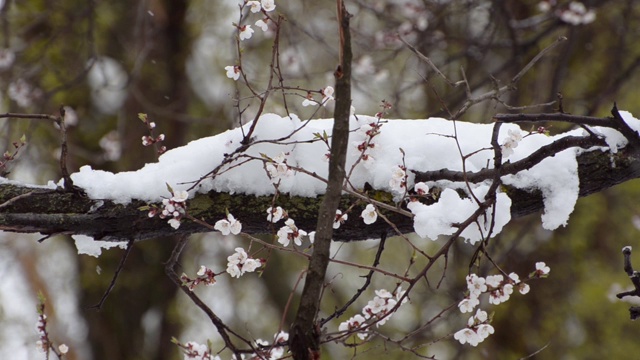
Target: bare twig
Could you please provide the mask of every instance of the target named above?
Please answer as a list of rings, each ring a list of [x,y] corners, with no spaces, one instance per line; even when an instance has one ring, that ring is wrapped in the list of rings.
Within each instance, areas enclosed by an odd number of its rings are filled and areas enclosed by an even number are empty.
[[[119,263],[117,268],[107,289],[98,303],[90,307],[91,308],[100,311],[106,300],[111,292],[115,286],[118,277],[121,271],[123,270],[125,262],[132,250],[134,244],[134,240],[135,239],[131,238],[128,243],[125,252],[122,256]]]

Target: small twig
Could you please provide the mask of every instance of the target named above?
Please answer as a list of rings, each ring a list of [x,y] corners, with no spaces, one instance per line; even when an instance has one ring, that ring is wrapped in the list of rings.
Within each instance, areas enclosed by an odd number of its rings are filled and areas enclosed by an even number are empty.
[[[30,192],[24,193],[20,195],[18,195],[8,200],[1,204],[0,205],[0,209],[1,209],[8,206],[13,203],[21,199],[26,198],[34,194],[34,192],[32,191]]]
[[[631,262],[630,258],[632,249],[631,246],[625,246],[622,250],[623,255],[624,259],[624,271],[626,272],[634,286],[634,290],[629,291],[616,294],[617,299],[621,299],[627,296],[640,296],[640,274],[638,271],[634,271]],[[635,320],[640,317],[640,307],[634,306],[629,309],[630,315],[631,320]]]
[[[465,81],[460,81],[454,82],[447,78],[429,58],[423,54],[413,46],[406,41],[400,34],[397,34],[399,40],[407,46],[407,48],[415,54],[421,60],[429,65],[433,70],[435,72],[452,87],[456,87],[460,85],[465,84]]]
[[[115,286],[115,284],[120,273],[124,267],[125,262],[131,251],[133,247],[134,243],[134,239],[130,239],[127,245],[125,252],[121,258],[117,268],[107,289],[103,295],[101,299],[97,304],[90,307],[91,308],[100,311],[107,298]]]
[[[194,304],[204,311],[218,331],[225,344],[225,346],[231,350],[237,358],[242,358],[241,354],[239,350],[230,339],[229,334],[232,334],[240,339],[250,345],[252,343],[232,330],[192,291],[186,286],[182,282],[179,275],[175,272],[174,267],[178,262],[180,255],[188,243],[188,235],[179,237],[178,242],[174,248],[170,257],[165,264],[165,272],[175,285],[179,287],[191,300]]]
[[[622,133],[626,137],[629,142],[629,145],[636,150],[640,150],[640,138],[637,132],[630,127],[624,120],[618,110],[616,102],[615,101],[611,112],[613,116],[613,120],[616,125],[616,129]]]
[[[74,187],[73,182],[69,174],[66,163],[68,151],[67,144],[67,140],[66,127],[64,119],[65,117],[65,113],[64,106],[61,106],[59,110],[60,114],[56,121],[60,128],[61,134],[61,143],[60,166],[61,170],[64,181],[64,189],[71,192],[74,191]]]
[[[567,38],[563,36],[560,36],[551,44],[537,54],[520,72],[513,77],[511,81],[511,85],[515,85],[520,79],[527,72],[543,57],[561,43],[567,40]]]
[[[326,318],[319,321],[319,325],[322,326],[334,318],[341,316],[362,294],[369,286],[371,282],[372,277],[375,272],[373,268],[377,268],[378,264],[379,266],[381,256],[383,251],[387,236],[387,232],[385,231],[381,233],[381,237],[375,257],[372,266],[371,264],[372,269],[369,272],[365,277],[365,282],[361,288],[359,288],[349,301],[347,301],[343,307],[337,310],[332,314]]]

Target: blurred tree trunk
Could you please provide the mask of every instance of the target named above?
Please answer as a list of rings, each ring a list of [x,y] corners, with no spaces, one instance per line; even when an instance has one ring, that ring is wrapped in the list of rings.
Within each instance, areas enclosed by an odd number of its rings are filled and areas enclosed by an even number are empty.
[[[157,124],[157,134],[166,133],[166,140],[163,144],[169,149],[184,144],[188,125],[177,121],[170,114],[186,113],[188,100],[188,82],[185,72],[185,60],[190,50],[190,40],[186,30],[185,17],[187,9],[187,1],[157,0],[152,2],[143,1],[132,3],[130,7],[138,10],[125,12],[120,24],[114,26],[115,31],[121,30],[118,41],[128,38],[125,48],[129,47],[134,50],[123,61],[133,69],[128,87],[128,97],[121,113],[121,133],[123,157],[117,165],[120,171],[139,167],[155,159],[154,147],[142,148],[141,137],[146,134],[146,128],[136,114],[159,108],[148,117]],[[175,306],[176,288],[164,273],[163,263],[169,258],[173,245],[172,238],[163,238],[148,244],[136,244],[126,263],[122,274],[100,313],[95,313],[91,310],[84,310],[89,327],[89,342],[95,359],[175,359],[178,350],[170,341],[172,336],[179,336],[182,324],[171,309]],[[81,305],[86,308],[96,304],[106,289],[124,251],[103,253],[99,262],[104,267],[102,275],[96,275],[96,260],[79,256],[82,282]],[[144,323],[154,324],[153,317],[160,317],[156,321],[157,328],[147,329]]]

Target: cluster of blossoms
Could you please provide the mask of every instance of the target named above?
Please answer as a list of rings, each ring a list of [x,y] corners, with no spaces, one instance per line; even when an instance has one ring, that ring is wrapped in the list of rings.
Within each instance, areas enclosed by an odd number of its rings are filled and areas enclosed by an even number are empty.
[[[148,120],[147,114],[141,113],[137,117],[146,125],[149,132],[149,135],[142,136],[142,142],[143,146],[150,146],[154,144],[159,143],[165,140],[165,135],[163,134],[158,135],[157,137],[153,135],[153,130],[156,126],[156,123]],[[158,150],[158,155],[160,155],[167,151],[166,146],[161,146]]]
[[[369,332],[365,330],[359,331],[367,322],[371,323],[375,323],[377,327],[384,325],[391,316],[401,298],[402,300],[401,304],[406,303],[407,298],[402,299],[405,293],[400,286],[394,294],[384,289],[376,290],[374,299],[369,301],[362,311],[362,315],[358,314],[343,322],[339,325],[338,330],[342,332],[346,330],[349,334],[354,331],[358,331],[357,335],[360,339],[365,340],[369,336]]]
[[[554,14],[564,22],[575,26],[580,25],[588,24],[594,21],[596,17],[595,11],[592,9],[587,9],[583,3],[578,1],[572,1],[566,9],[557,9]],[[547,0],[539,2],[538,9],[543,12],[549,12],[552,8],[557,6],[557,0]]]
[[[2,159],[0,159],[0,174],[5,174],[7,165],[10,162],[14,160],[21,148],[23,148],[26,144],[26,136],[23,134],[19,141],[14,141],[12,144],[14,148],[13,152],[6,151],[2,156]]]
[[[375,206],[371,204],[368,204],[363,211],[362,210],[361,216],[363,219],[364,223],[368,225],[374,223],[377,219],[377,212]]]
[[[293,175],[293,170],[291,170],[287,164],[287,158],[286,160],[287,153],[281,153],[273,158],[269,160],[272,160],[266,165],[266,169],[269,177],[274,184],[278,182],[282,178],[288,177]]]
[[[302,246],[302,237],[309,234],[307,232],[297,227],[294,220],[289,217],[285,222],[285,226],[280,228],[277,233],[277,241],[284,246],[287,247],[292,240],[297,246]]]
[[[44,304],[44,300],[41,300],[37,307],[38,313],[38,319],[36,325],[36,330],[40,339],[36,341],[36,346],[38,350],[48,354],[51,349],[53,345],[50,340],[48,333],[46,329],[47,323],[47,317],[44,311],[45,306]],[[67,354],[69,350],[68,346],[66,344],[62,344],[57,347],[59,358],[61,354],[62,355]]]
[[[195,342],[188,342],[185,344],[180,343],[175,339],[172,341],[182,349],[184,354],[184,360],[190,360],[194,359],[201,360],[220,360],[220,356],[214,356],[211,352],[208,346],[203,344],[199,344]]]
[[[216,282],[215,278],[216,274],[210,269],[203,265],[202,265],[197,273],[197,277],[194,279],[189,278],[186,274],[182,274],[180,279],[181,279],[183,285],[188,287],[190,291],[193,291],[198,285],[203,284],[207,286],[213,286]]]
[[[163,219],[169,217],[168,224],[170,225],[175,229],[179,228],[181,219],[186,213],[187,206],[186,201],[189,195],[187,191],[179,191],[173,192],[172,190],[172,197],[169,199],[163,199],[162,204],[163,207],[161,211],[160,208],[152,207],[147,216],[152,217],[159,213],[159,217]]]
[[[269,346],[269,341],[258,339],[255,341],[256,347],[260,350],[250,359],[259,359],[274,360],[283,358],[285,354],[285,348],[282,346],[276,346],[277,344],[281,344],[289,340],[289,333],[282,331],[276,334],[275,333],[273,344],[275,345]]]
[[[530,290],[529,285],[520,281],[519,276],[515,273],[511,273],[506,279],[501,274],[488,276],[484,278],[480,277],[475,274],[471,274],[466,277],[468,295],[458,305],[459,310],[463,313],[471,313],[480,302],[480,295],[484,293],[489,293],[489,303],[495,305],[506,302],[510,298],[515,286],[522,295],[527,294]],[[493,333],[493,328],[488,324],[488,320],[485,312],[478,309],[475,315],[470,318],[467,327],[457,332],[453,337],[462,344],[468,343],[474,346],[481,342]],[[535,271],[529,274],[529,279],[538,278],[543,278],[548,276],[550,269],[544,262],[537,262]]]
[[[227,258],[228,262],[226,271],[233,277],[240,278],[244,273],[253,272],[262,266],[262,262],[260,259],[256,259],[250,258],[246,252],[243,248],[239,247],[235,249],[236,252]]]
[[[227,218],[217,221],[214,225],[214,229],[220,231],[224,235],[230,235],[228,234],[238,235],[242,229],[242,225],[240,221],[236,220],[232,214],[228,213]]]
[[[329,102],[334,100],[334,89],[332,86],[328,86],[320,90],[322,96],[322,100],[318,103],[317,101],[313,99],[313,96],[311,92],[309,92],[304,100],[303,99],[302,105],[304,107],[318,104],[324,106],[326,106]]]
[[[399,165],[393,168],[391,176],[391,180],[389,181],[389,185],[392,191],[399,192],[405,192],[407,184],[407,180],[406,167]]]
[[[311,243],[314,243],[315,231],[309,233],[297,227],[294,220],[290,218],[285,210],[278,206],[277,208],[270,207],[266,210],[267,214],[267,221],[274,223],[286,218],[284,225],[276,233],[278,243],[286,247],[292,242],[298,246],[302,246],[302,239],[304,236],[308,236]],[[334,229],[337,229],[347,218],[346,214],[342,215],[341,210],[337,210],[336,220],[334,222]],[[340,214],[340,220],[338,217]],[[338,225],[335,225],[337,221]]]
[[[503,157],[506,158],[510,156],[514,153],[514,150],[522,139],[522,136],[519,130],[514,131],[512,130],[508,130],[508,137],[503,140],[503,144],[501,147]]]
[[[478,309],[475,315],[471,316],[468,321],[467,325],[468,326],[454,334],[454,339],[458,340],[462,344],[468,343],[473,346],[476,346],[490,335],[494,333],[494,328],[489,324],[490,320],[485,311]]]
[[[148,136],[149,135],[142,136],[142,142],[143,146],[149,146],[155,144],[155,143],[164,141],[165,137],[165,134],[161,134],[156,137]],[[155,123],[151,123],[155,128]]]
[[[263,13],[264,17],[255,22],[255,26],[259,27],[263,32],[267,32],[269,29],[269,22],[272,21],[268,14],[268,13],[276,9],[275,0],[248,1],[246,0],[244,6],[249,8],[252,13]],[[238,30],[238,37],[240,41],[248,40],[253,36],[254,31],[251,25],[243,25],[233,24]],[[236,81],[239,79],[241,72],[241,66],[236,65],[225,66],[226,76]]]
[[[360,159],[365,165],[370,164],[375,160],[371,155],[371,152],[375,149],[377,145],[374,141],[375,137],[380,134],[380,128],[383,126],[382,117],[388,108],[392,106],[384,100],[383,102],[383,111],[376,113],[377,121],[366,124],[360,126],[354,134],[358,137],[362,137],[364,140],[351,142],[352,144],[360,154]]]

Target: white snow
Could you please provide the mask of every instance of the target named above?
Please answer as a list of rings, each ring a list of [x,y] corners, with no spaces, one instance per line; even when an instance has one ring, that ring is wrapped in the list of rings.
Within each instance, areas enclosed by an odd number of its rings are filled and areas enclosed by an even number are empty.
[[[493,151],[490,146],[493,124],[475,124],[436,118],[421,120],[384,120],[379,134],[372,139],[373,147],[367,150],[368,160],[359,162],[351,171],[361,154],[357,146],[367,140],[366,132],[377,119],[370,116],[351,117],[350,146],[347,158],[347,173],[351,173],[350,184],[359,189],[367,182],[377,189],[392,191],[389,184],[393,171],[404,163],[409,170],[422,171],[446,169],[463,171],[463,161],[454,136],[464,155],[473,154],[466,158],[464,169],[472,173],[493,165]],[[225,154],[233,153],[251,126],[251,123],[212,137],[203,138],[167,152],[156,163],[148,164],[139,170],[114,174],[85,166],[71,176],[75,184],[85,189],[89,196],[96,199],[111,199],[119,203],[126,203],[134,199],[156,202],[171,195],[167,192],[166,182],[175,190],[186,190],[221,163]],[[253,145],[242,154],[258,159],[241,158],[224,166],[218,176],[204,180],[196,189],[201,192],[214,191],[259,195],[273,194],[275,188],[261,160],[263,154],[274,160],[284,153],[287,166],[302,168],[323,178],[327,177],[327,145],[320,141],[312,141],[316,134],[331,133],[333,119],[302,121],[296,116],[284,117],[266,113],[260,118],[253,135]],[[503,176],[504,183],[524,189],[540,189],[543,195],[545,208],[542,218],[544,227],[549,230],[565,225],[578,197],[579,182],[577,172],[576,154],[585,150],[568,149],[517,175]],[[454,191],[444,189],[438,203],[431,205],[412,204],[410,209],[415,215],[415,230],[421,236],[434,239],[439,235],[453,233],[451,224],[464,221],[477,207],[470,199],[461,199]],[[325,183],[305,173],[293,171],[280,176],[279,192],[302,196],[314,196],[325,192]],[[537,133],[523,138],[513,149],[514,153],[506,159],[513,162],[525,157],[541,147],[563,136],[582,135],[583,129],[579,129],[552,137]],[[494,236],[510,220],[509,211],[511,202],[505,194],[498,193]],[[611,149],[599,149],[615,151],[626,144],[625,138],[616,131],[606,128],[593,128],[593,132],[604,135]],[[516,124],[502,124],[499,139],[501,144],[507,139],[509,130],[527,135]],[[480,232],[478,225],[465,230],[464,236],[472,242],[479,240]],[[474,193],[481,201],[488,188],[487,184],[471,184]],[[442,181],[426,185],[467,189],[465,184]],[[627,112],[620,113],[633,129],[640,129],[640,122]],[[414,174],[407,170],[409,189],[413,186]],[[397,199],[403,194],[395,193]],[[486,217],[487,225],[491,217]]]
[[[127,245],[127,242],[115,242],[94,240],[92,237],[81,235],[73,235],[72,237],[75,241],[76,249],[77,247],[78,254],[84,254],[92,256],[98,258],[101,254],[103,249],[109,249],[115,247],[119,247],[122,249],[126,249]]]

